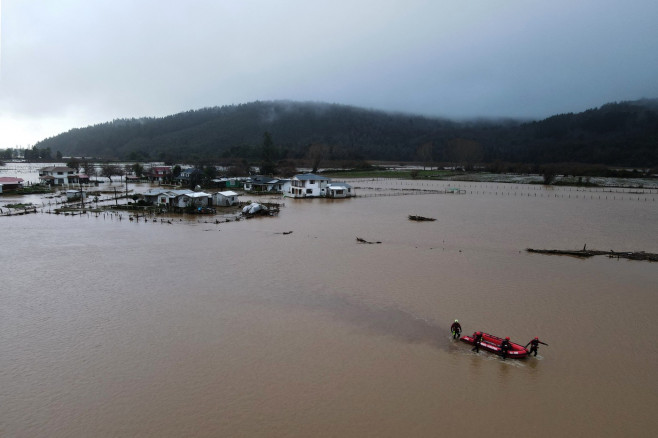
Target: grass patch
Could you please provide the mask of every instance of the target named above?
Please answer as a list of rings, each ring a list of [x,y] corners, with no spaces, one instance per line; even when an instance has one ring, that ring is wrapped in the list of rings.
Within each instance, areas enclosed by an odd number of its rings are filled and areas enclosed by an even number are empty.
[[[17,209],[33,208],[35,206],[31,203],[24,204],[22,203],[19,203],[15,204],[7,204],[3,207]]]
[[[443,170],[416,170],[418,169],[403,170],[397,169],[395,170],[377,169],[378,168],[370,170],[347,170],[343,171],[335,170],[321,174],[324,176],[335,178],[384,178],[407,179],[423,179],[444,178],[460,174],[459,172]]]

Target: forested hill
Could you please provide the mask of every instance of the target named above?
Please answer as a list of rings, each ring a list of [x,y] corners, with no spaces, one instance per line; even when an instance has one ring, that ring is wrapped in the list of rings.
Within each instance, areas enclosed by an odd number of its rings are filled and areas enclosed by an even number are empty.
[[[66,156],[79,156],[129,160],[162,160],[172,162],[222,161],[231,158],[259,159],[264,133],[270,132],[279,159],[298,159],[306,157],[313,145],[324,145],[329,152],[327,159],[339,160],[440,161],[492,162],[496,160],[539,164],[553,162],[576,162],[649,167],[658,165],[658,99],[614,103],[580,113],[561,114],[539,121],[483,121],[461,122],[397,113],[389,113],[336,104],[289,102],[285,101],[259,102],[195,110],[160,118],[123,119],[70,131],[39,142],[35,147],[61,153]]]

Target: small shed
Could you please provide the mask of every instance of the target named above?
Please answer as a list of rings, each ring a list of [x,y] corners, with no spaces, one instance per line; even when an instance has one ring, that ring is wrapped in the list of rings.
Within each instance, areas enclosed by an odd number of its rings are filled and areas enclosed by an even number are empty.
[[[190,191],[177,196],[176,196],[174,205],[181,208],[193,206],[196,207],[206,207],[208,204],[208,200],[211,195],[207,193],[203,192],[194,192]]]
[[[327,185],[327,197],[334,198],[346,198],[354,196],[354,192],[351,185],[343,182],[333,182]]]
[[[70,190],[66,190],[65,194],[68,202],[69,201],[79,199],[86,199],[86,194],[84,191],[80,190],[68,189]]]
[[[15,177],[0,177],[0,193],[8,191],[17,190],[23,188],[23,179]]]
[[[218,206],[231,206],[239,204],[238,193],[231,191],[224,191],[220,192],[213,193],[212,199],[213,205]]]

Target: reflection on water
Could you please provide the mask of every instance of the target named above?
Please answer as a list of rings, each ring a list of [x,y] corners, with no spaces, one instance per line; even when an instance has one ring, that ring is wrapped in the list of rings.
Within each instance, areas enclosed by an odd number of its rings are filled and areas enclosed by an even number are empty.
[[[599,258],[582,260],[525,253],[524,248],[590,248],[658,252],[655,194],[647,193],[647,200],[589,198],[557,189],[566,196],[528,186],[497,188],[504,196],[484,185],[470,184],[463,195],[372,196],[336,202],[317,200],[288,200],[278,217],[217,224],[195,219],[170,224],[121,221],[90,215],[70,217],[41,214],[1,219],[3,272],[1,293],[0,436],[361,436],[432,436],[438,433],[459,436],[484,436],[504,430],[511,416],[531,426],[532,436],[653,436],[658,390],[655,367],[658,351],[652,335],[657,329],[656,264]],[[524,344],[535,335],[546,341],[538,357],[519,362],[471,352],[469,346],[449,339],[449,323],[459,317],[466,333],[482,329]],[[387,194],[386,181],[358,182],[362,194]],[[435,222],[420,223],[407,220],[409,213],[437,218]],[[379,245],[358,244],[354,237],[383,242]],[[381,184],[385,190],[367,189]]]

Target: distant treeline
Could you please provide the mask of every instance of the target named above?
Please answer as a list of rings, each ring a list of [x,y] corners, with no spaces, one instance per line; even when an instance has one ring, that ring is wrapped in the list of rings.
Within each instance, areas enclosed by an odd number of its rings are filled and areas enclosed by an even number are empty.
[[[257,162],[263,155],[263,134],[269,132],[273,145],[270,158],[276,161],[313,161],[354,162],[369,160],[432,163],[455,163],[465,167],[500,162],[539,165],[563,162],[646,168],[658,166],[658,99],[612,103],[580,113],[559,114],[540,121],[527,122],[511,120],[457,122],[451,120],[371,110],[336,104],[290,102],[285,101],[257,102],[189,111],[161,118],[123,119],[69,131],[37,143],[29,153],[31,157],[46,159],[45,155],[55,153],[59,156],[93,157],[112,160],[205,163]]]

